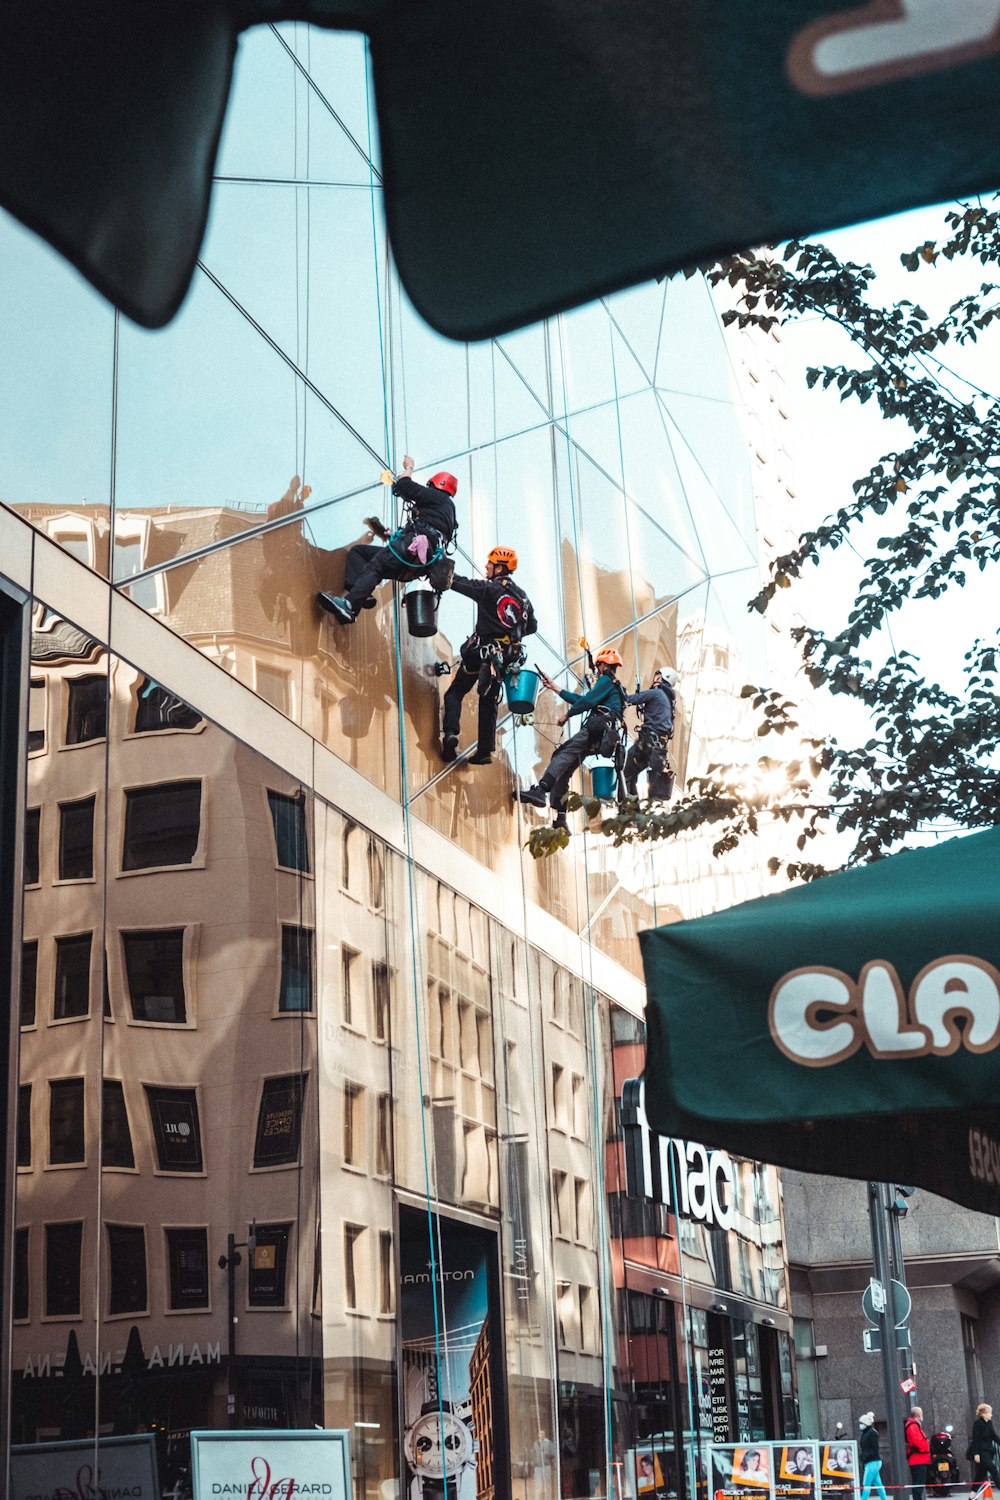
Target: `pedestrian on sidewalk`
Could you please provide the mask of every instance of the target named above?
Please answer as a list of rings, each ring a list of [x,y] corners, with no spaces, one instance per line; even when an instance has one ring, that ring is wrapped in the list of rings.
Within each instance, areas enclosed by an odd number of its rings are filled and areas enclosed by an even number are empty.
[[[924,1500],[925,1487],[930,1461],[929,1439],[922,1425],[923,1411],[921,1407],[914,1405],[904,1427],[907,1458],[911,1480],[911,1500]]]
[[[880,1441],[878,1433],[874,1426],[874,1412],[866,1412],[859,1417],[859,1457],[862,1467],[862,1486],[860,1500],[868,1500],[873,1488],[881,1500],[887,1500],[886,1492],[881,1476],[882,1461],[880,1451]]]

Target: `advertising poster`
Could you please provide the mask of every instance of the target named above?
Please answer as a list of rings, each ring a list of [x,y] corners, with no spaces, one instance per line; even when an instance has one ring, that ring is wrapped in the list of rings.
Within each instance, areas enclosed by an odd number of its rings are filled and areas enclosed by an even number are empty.
[[[626,1493],[635,1496],[637,1500],[669,1500],[677,1495],[677,1490],[673,1452],[653,1446],[641,1446],[629,1451],[628,1457],[632,1488],[626,1482]]]
[[[243,1496],[282,1500],[308,1496],[320,1500],[351,1500],[348,1433],[342,1430],[238,1431],[196,1431],[191,1433],[192,1480],[194,1500],[217,1500],[221,1497]]]
[[[498,1273],[496,1237],[489,1232],[442,1217],[435,1219],[433,1257],[430,1253],[428,1215],[404,1208],[400,1210],[400,1303],[404,1482],[403,1500],[449,1500],[479,1500],[494,1493],[503,1494],[503,1463],[494,1468],[492,1455],[505,1453],[505,1444],[497,1431],[499,1402],[494,1375],[499,1348],[496,1282]]]
[[[755,1497],[759,1500],[768,1500],[771,1492],[771,1446],[762,1441],[758,1444],[714,1446],[710,1449],[710,1488],[715,1500],[727,1500],[731,1497]]]
[[[823,1445],[821,1449],[820,1478],[821,1500],[842,1500],[846,1496],[851,1496],[856,1492],[858,1481],[857,1445],[855,1441],[844,1441]]]
[[[93,1439],[15,1446],[11,1450],[10,1468],[11,1500],[60,1500],[63,1496],[120,1495],[136,1500],[160,1500],[154,1438],[150,1433],[131,1436],[102,1438],[96,1451]]]
[[[775,1496],[782,1500],[786,1497],[799,1497],[803,1500],[815,1500],[819,1457],[816,1445],[808,1442],[799,1442],[784,1446],[774,1445],[775,1463]]]

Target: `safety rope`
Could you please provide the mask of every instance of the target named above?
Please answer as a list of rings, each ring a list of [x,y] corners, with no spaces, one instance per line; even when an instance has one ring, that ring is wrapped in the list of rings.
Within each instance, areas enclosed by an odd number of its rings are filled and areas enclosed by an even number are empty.
[[[629,514],[630,501],[626,481],[625,461],[615,347],[615,325],[605,307],[608,320],[614,390],[614,395],[621,478],[622,501],[633,628],[633,643],[637,689],[640,681],[640,663],[638,615],[635,592]]]

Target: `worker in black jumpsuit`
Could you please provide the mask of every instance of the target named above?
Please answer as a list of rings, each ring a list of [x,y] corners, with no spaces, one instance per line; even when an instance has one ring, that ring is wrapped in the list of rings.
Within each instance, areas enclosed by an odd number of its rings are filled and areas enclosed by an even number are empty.
[[[654,670],[650,689],[628,695],[627,703],[640,709],[642,720],[637,736],[626,757],[624,769],[624,782],[629,796],[637,796],[637,777],[643,769],[648,769],[648,798],[668,800],[673,790],[673,776],[667,765],[668,744],[673,733],[675,706],[675,687],[676,673],[670,668]]]
[[[412,479],[414,460],[407,455],[404,459],[404,473],[393,484],[393,494],[402,499],[409,508],[409,517],[406,523],[389,537],[384,546],[360,544],[349,549],[345,569],[345,594],[340,596],[325,592],[317,594],[317,604],[344,625],[354,623],[360,608],[374,607],[373,589],[385,579],[408,582],[420,577],[428,577],[432,585],[446,587],[451,570],[443,551],[451,544],[458,529],[453,497],[457,491],[457,480],[449,472],[436,473],[425,486]]]
[[[564,801],[571,777],[588,755],[612,755],[620,742],[625,693],[615,674],[623,664],[620,654],[612,648],[603,648],[593,657],[598,679],[593,687],[582,694],[559,688],[547,674],[541,673],[543,686],[557,692],[570,706],[557,722],[564,724],[575,715],[586,715],[582,728],[556,750],[540,780],[528,789],[516,789],[513,796],[522,803],[541,808],[550,805],[557,810],[557,825],[565,822]]]
[[[475,683],[478,687],[478,744],[470,764],[490,764],[495,746],[496,727],[500,695],[506,674],[516,659],[522,659],[517,646],[522,638],[537,631],[537,623],[530,599],[511,577],[519,561],[513,548],[497,545],[488,554],[484,580],[453,576],[451,590],[473,600],[477,606],[476,628],[460,647],[461,662],[444,697],[442,759],[448,762],[456,760],[463,700]]]

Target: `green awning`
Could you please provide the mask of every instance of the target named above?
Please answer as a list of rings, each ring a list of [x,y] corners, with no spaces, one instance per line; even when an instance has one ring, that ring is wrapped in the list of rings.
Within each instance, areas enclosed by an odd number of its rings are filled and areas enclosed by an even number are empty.
[[[367,31],[372,41],[386,208],[393,251],[412,301],[432,326],[456,338],[487,337],[616,289],[730,252],[1000,185],[1000,0],[872,3],[844,0],[562,0],[393,0],[7,0],[0,40],[0,203],[49,240],[112,300],[140,323],[159,327],[174,314],[193,274],[207,216],[211,182],[239,32],[255,23],[296,21]]]
[[[640,934],[648,993],[645,1104],[650,1126],[662,1134],[689,1138],[782,1165],[843,1176],[918,1184],[978,1210],[1000,1213],[1000,828],[920,849],[708,916]]]

